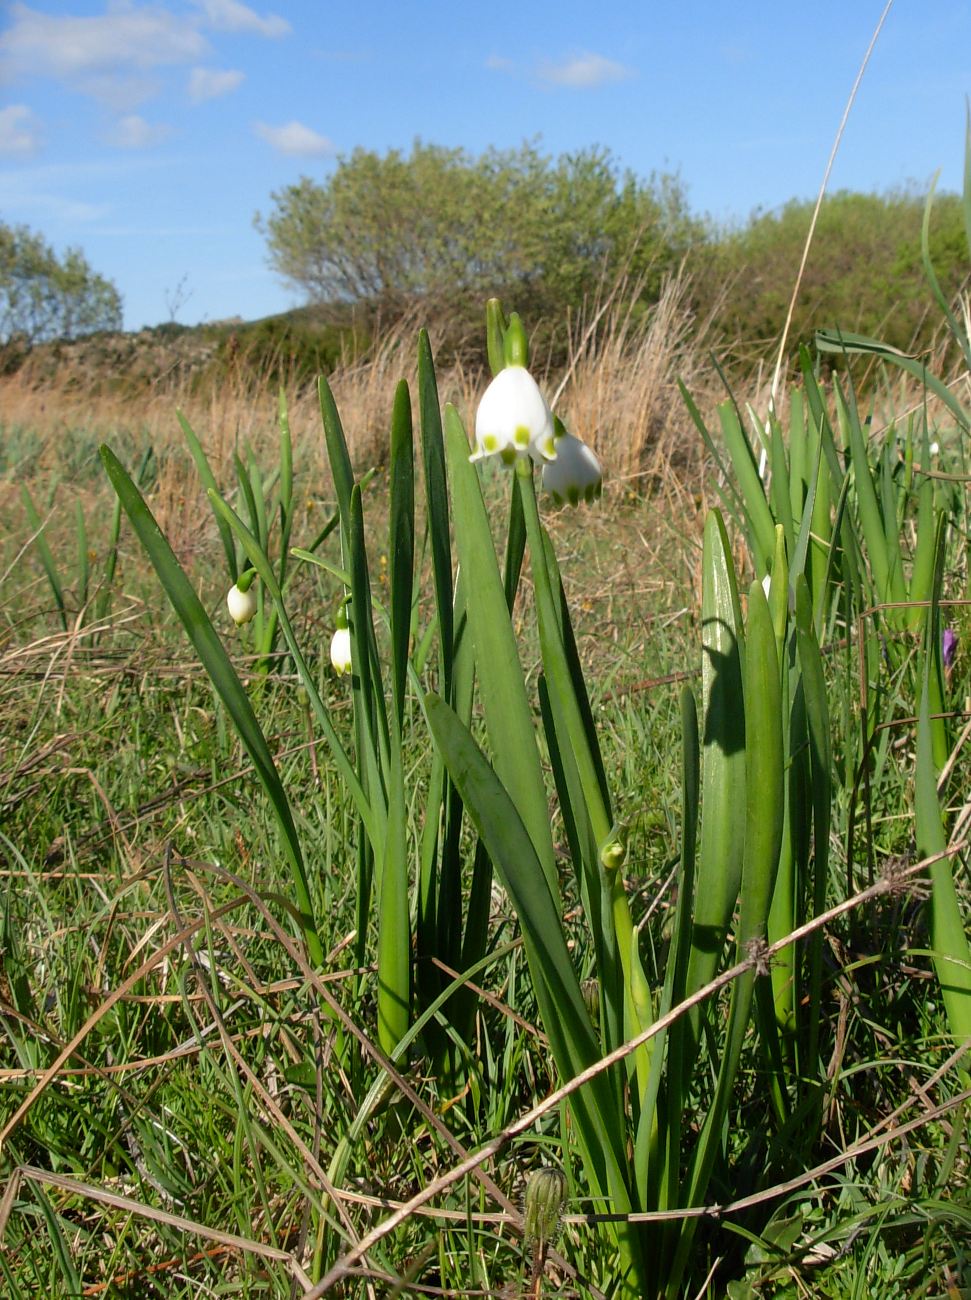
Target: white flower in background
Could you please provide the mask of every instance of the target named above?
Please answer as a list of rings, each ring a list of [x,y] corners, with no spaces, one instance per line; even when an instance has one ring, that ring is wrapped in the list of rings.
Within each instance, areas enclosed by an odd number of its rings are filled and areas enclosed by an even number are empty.
[[[351,646],[351,636],[349,628],[345,622],[345,626],[338,626],[332,637],[330,648],[331,663],[338,676],[343,675],[349,671],[352,665]]]
[[[257,600],[255,591],[250,585],[243,591],[235,584],[229,591],[227,597],[228,610],[236,625],[240,626],[251,621],[257,610]]]
[[[576,507],[582,499],[589,503],[599,498],[602,487],[602,468],[599,460],[592,450],[580,439],[564,430],[555,439],[556,458],[543,466],[542,475],[543,486],[559,506],[567,502]]]
[[[476,448],[470,459],[474,461],[498,453],[507,464],[520,456],[531,455],[535,461],[552,461],[556,456],[553,420],[549,407],[533,377],[523,366],[509,365],[502,370],[492,379],[477,408],[475,431]]]

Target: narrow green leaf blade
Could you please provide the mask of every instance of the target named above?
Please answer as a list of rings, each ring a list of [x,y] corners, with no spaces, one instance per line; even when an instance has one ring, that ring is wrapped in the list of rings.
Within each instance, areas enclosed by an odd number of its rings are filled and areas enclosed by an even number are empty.
[[[201,482],[206,491],[218,492],[216,481],[209,462],[201,443],[182,411],[176,411],[177,417]],[[216,523],[220,538],[226,557],[231,583],[235,583],[239,575],[235,546],[233,540],[232,533],[224,519],[216,514]]]
[[[390,603],[393,715],[399,734],[403,723],[411,632],[414,573],[415,496],[414,489],[414,454],[410,397],[407,383],[402,379],[396,390],[392,416],[391,439],[391,488],[389,545],[390,567]]]
[[[512,795],[553,893],[558,887],[546,795],[532,717],[489,524],[475,465],[469,462],[469,444],[458,412],[450,404],[445,411],[445,443],[456,527],[456,544],[467,590],[474,596],[465,604],[487,729],[499,778]]]

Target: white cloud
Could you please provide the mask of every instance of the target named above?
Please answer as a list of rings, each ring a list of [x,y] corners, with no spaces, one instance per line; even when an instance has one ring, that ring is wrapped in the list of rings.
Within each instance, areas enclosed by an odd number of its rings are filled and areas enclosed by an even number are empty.
[[[0,36],[0,60],[8,71],[20,75],[46,75],[71,81],[133,69],[143,69],[198,60],[206,53],[209,45],[194,21],[189,21],[157,5],[138,7],[123,5],[114,7],[104,14],[84,17],[56,16],[33,10],[23,3],[11,5],[12,23]]]
[[[587,89],[628,79],[635,75],[634,69],[595,53],[584,52],[558,63],[544,63],[539,71],[541,79],[552,84],[579,89]]]
[[[17,104],[0,110],[0,154],[28,157],[33,155],[40,146],[40,126],[39,121],[27,105]]]
[[[250,32],[267,37],[282,37],[292,30],[289,21],[275,14],[269,14],[262,17],[249,7],[238,0],[195,0],[209,26],[215,30],[238,32]]]
[[[163,3],[138,3],[134,0],[105,0],[105,12],[83,16],[45,13],[18,0],[8,7],[9,22],[0,35],[0,80],[31,77],[46,77],[58,80],[119,112],[131,113],[138,105],[159,93],[161,85],[150,73],[157,69],[199,63],[212,52],[205,30],[224,33],[238,32],[267,37],[281,37],[291,30],[289,22],[276,14],[261,15],[240,0],[193,0],[194,9],[179,12]],[[236,87],[227,80],[243,74],[209,72],[211,79],[221,75],[223,81],[199,90],[196,99],[211,98]]]
[[[334,146],[328,138],[299,122],[293,121],[275,128],[259,121],[253,125],[256,135],[278,152],[291,155],[320,156],[334,153]]]
[[[120,118],[106,136],[107,142],[119,148],[137,150],[153,147],[169,136],[170,127],[160,124],[151,124],[139,115],[132,114]]]
[[[488,70],[506,73],[511,73],[515,71],[515,63],[510,59],[500,56],[490,55],[485,62],[485,66]]]
[[[127,113],[156,96],[161,91],[161,83],[156,77],[145,75],[129,75],[106,72],[95,76],[85,77],[74,83],[77,89],[88,95],[115,113]]]
[[[198,103],[223,96],[235,90],[244,81],[244,72],[236,70],[220,70],[197,67],[191,70],[188,87],[189,98],[194,102]]]

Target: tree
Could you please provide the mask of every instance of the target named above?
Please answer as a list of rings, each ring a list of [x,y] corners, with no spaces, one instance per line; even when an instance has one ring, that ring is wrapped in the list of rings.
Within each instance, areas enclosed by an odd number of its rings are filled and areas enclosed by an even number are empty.
[[[122,302],[116,287],[108,280],[93,271],[79,248],[68,248],[60,258],[40,235],[23,226],[11,226],[0,222],[0,346],[7,349],[57,338],[74,338],[92,331],[121,328]]]
[[[552,159],[528,143],[515,150],[489,150],[480,155],[416,142],[408,158],[393,150],[383,156],[360,148],[340,160],[333,174],[322,183],[305,177],[271,196],[275,208],[265,217],[257,213],[256,225],[267,240],[270,265],[314,303],[329,305],[364,304],[396,316],[420,300],[437,311],[459,311],[492,295],[529,310],[533,320],[546,313],[556,317],[596,288],[602,279],[625,269],[658,285],[664,269],[678,261],[694,232],[678,179],[664,176],[643,182],[619,169],[607,150],[589,149]]]

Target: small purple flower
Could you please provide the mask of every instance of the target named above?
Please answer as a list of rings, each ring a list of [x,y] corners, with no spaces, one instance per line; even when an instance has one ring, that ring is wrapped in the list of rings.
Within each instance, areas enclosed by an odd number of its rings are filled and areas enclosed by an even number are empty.
[[[942,639],[942,656],[944,669],[949,671],[953,666],[955,660],[958,640],[957,635],[952,628],[948,627],[943,630]]]

